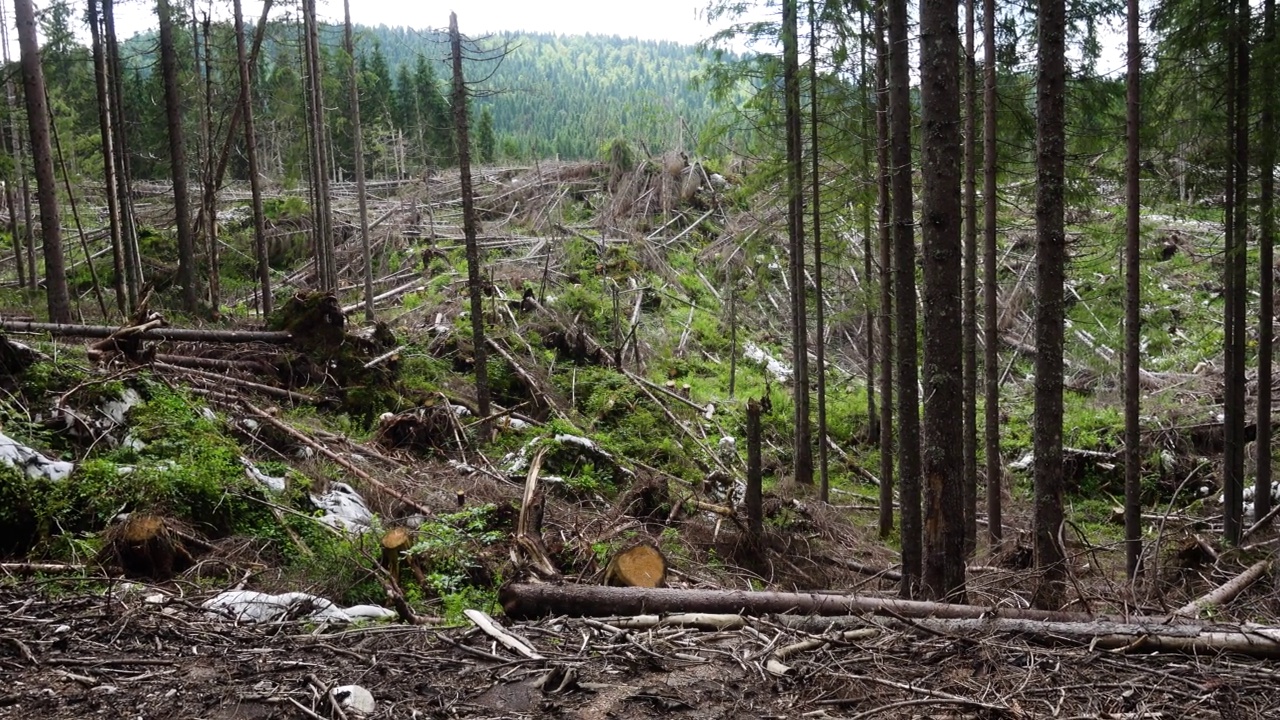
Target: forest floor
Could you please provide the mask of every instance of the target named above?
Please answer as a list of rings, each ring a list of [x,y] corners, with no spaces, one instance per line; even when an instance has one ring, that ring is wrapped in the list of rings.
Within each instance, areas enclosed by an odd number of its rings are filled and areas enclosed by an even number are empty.
[[[827,283],[831,504],[789,481],[791,422],[785,264],[775,238],[776,208],[734,196],[733,178],[661,158],[628,172],[590,163],[484,169],[477,178],[487,270],[488,367],[497,406],[490,435],[482,434],[476,404],[456,177],[438,176],[372,187],[378,326],[359,327],[360,250],[353,241],[338,248],[346,287],[332,299],[308,293],[305,201],[273,198],[272,251],[283,314],[268,324],[295,334],[291,345],[126,339],[106,343],[7,331],[44,355],[0,376],[0,433],[74,469],[69,480],[29,480],[1,469],[0,718],[144,717],[179,718],[355,717],[329,691],[356,684],[373,694],[376,717],[669,717],[1264,718],[1280,715],[1280,683],[1268,661],[1233,652],[1163,653],[1107,648],[1051,632],[947,631],[888,613],[796,629],[781,617],[761,616],[736,629],[668,626],[624,630],[625,618],[503,621],[541,657],[521,657],[482,632],[464,609],[498,614],[497,587],[533,576],[537,562],[514,537],[532,475],[546,557],[565,585],[601,583],[612,555],[643,541],[666,555],[669,587],[895,595],[898,540],[876,528],[879,458],[868,413],[865,287],[857,229],[840,232]],[[1174,214],[1148,218],[1148,365],[1143,377],[1146,531],[1142,581],[1127,585],[1115,506],[1121,482],[1118,364],[1120,300],[1112,214],[1097,210],[1074,219],[1066,410],[1070,588],[1064,610],[1101,617],[1162,617],[1272,555],[1280,536],[1261,528],[1245,550],[1221,546],[1216,468],[1221,439],[1212,222]],[[1024,217],[1008,216],[1001,251],[1003,546],[989,550],[983,523],[969,573],[968,602],[987,608],[1025,609],[1039,579],[1030,567],[1030,267]],[[168,247],[149,234],[153,306],[131,319],[97,317],[85,266],[70,269],[88,323],[260,331],[243,204],[228,193],[222,312],[216,320],[175,314]],[[343,605],[404,603],[399,623],[235,622],[206,613],[201,604],[231,588],[276,593],[304,591]],[[763,547],[748,543],[740,521],[745,398],[770,401],[764,417],[766,530]],[[1210,615],[1223,625],[1274,624],[1280,610],[1278,583],[1267,574]],[[0,289],[0,319],[40,318],[35,296]],[[328,514],[348,485],[368,511],[354,531]],[[410,528],[410,547],[390,563],[379,539],[392,527]],[[163,190],[139,198],[142,217],[163,223]],[[128,538],[146,520],[156,529],[142,554]]]

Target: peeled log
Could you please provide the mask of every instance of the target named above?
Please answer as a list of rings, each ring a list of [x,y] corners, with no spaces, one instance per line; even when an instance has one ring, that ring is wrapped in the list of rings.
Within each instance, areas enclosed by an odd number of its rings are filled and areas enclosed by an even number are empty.
[[[288,344],[293,340],[290,332],[231,330],[195,329],[159,327],[131,332],[129,328],[118,327],[29,322],[0,319],[0,330],[28,333],[47,333],[54,336],[96,338],[127,337],[148,340],[242,343],[259,342],[273,344]]]
[[[689,590],[665,588],[612,587],[588,585],[558,585],[510,584],[500,589],[499,598],[506,614],[513,619],[527,619],[553,615],[565,615],[581,617],[681,613],[738,613],[752,615],[793,613],[807,615],[840,616],[866,613],[935,618],[978,618],[991,617],[1064,622],[1090,622],[1094,617],[1080,613],[1010,608],[994,608],[849,595],[805,593],[757,592],[730,590]]]

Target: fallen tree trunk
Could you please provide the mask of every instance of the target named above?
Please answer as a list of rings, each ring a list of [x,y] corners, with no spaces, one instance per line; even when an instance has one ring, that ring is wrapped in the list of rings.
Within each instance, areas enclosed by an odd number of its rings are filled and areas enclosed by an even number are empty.
[[[1269,570],[1270,566],[1270,560],[1261,560],[1227,582],[1201,597],[1187,604],[1175,611],[1176,615],[1194,618],[1199,617],[1203,612],[1212,610],[1216,607],[1229,602]]]
[[[1012,608],[995,608],[849,595],[806,593],[752,592],[733,590],[691,590],[656,588],[630,588],[587,585],[554,585],[510,584],[500,589],[499,598],[507,615],[516,619],[534,618],[550,615],[566,615],[584,617],[678,613],[740,613],[752,615],[795,613],[810,615],[839,616],[863,613],[938,618],[975,618],[992,617],[1044,621],[1073,622],[1091,622],[1093,617],[1080,613]]]
[[[1135,618],[1133,622],[1121,623],[1101,619],[1087,622],[1061,622],[1008,618],[971,619],[965,618],[947,619],[927,618],[906,622],[890,621],[891,626],[909,630],[913,628],[950,635],[970,635],[1015,634],[1029,640],[1049,645],[1058,645],[1065,642],[1083,643],[1094,649],[1119,651],[1129,653],[1175,652],[1193,654],[1232,652],[1259,658],[1280,658],[1280,627],[1247,625],[1167,624],[1164,618]],[[824,618],[788,616],[775,619],[781,624],[793,629],[819,633],[842,627],[866,627],[866,618]]]
[[[0,319],[0,330],[28,333],[45,333],[55,336],[93,338],[128,337],[134,339],[233,343],[247,343],[258,342],[274,344],[289,344],[292,340],[292,333],[275,331],[220,330],[157,327],[130,333],[129,329],[112,326],[103,326],[45,323]]]

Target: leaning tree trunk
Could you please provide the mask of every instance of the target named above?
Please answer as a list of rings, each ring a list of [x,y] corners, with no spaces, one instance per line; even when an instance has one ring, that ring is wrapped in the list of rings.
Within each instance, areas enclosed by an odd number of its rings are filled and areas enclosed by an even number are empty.
[[[258,151],[253,112],[250,60],[246,57],[242,7],[241,0],[234,0],[234,7],[237,56],[241,86],[238,107],[244,123],[245,150],[249,169],[257,269],[261,301],[260,308],[264,317],[271,314],[273,307],[262,195],[261,179],[258,161]],[[269,7],[272,0],[266,0],[264,6]],[[232,122],[232,134],[236,123]]]
[[[1037,353],[1035,359],[1034,482],[1035,504],[1034,511],[1035,557],[1042,574],[1033,602],[1037,608],[1058,608],[1064,596],[1065,552],[1060,540],[1063,521],[1063,472],[1062,468],[1064,292],[1066,254],[1064,225],[1065,149],[1065,43],[1066,23],[1065,0],[1039,0],[1037,105],[1036,230],[1037,235],[1035,332]]]
[[[183,307],[188,312],[196,312],[198,305],[196,282],[194,242],[190,223],[185,141],[183,130],[183,107],[179,84],[177,62],[169,0],[157,0],[161,60],[167,121],[168,141],[172,179],[178,252],[178,267],[177,282],[181,288]]]
[[[923,457],[925,522],[924,526],[923,591],[929,599],[964,602],[965,593],[964,428],[955,418],[965,414],[962,347],[961,278],[962,248],[961,205],[960,49],[957,10],[955,0],[923,0],[920,9],[921,50],[920,71],[923,202],[921,226],[924,288],[924,452]]]
[[[487,359],[485,336],[481,273],[471,175],[467,101],[468,91],[462,68],[462,45],[456,14],[450,13],[450,36],[453,74],[452,83],[452,101],[461,185],[463,212],[463,226],[466,248],[474,361],[476,378],[477,411],[483,423],[482,429],[487,428],[490,411],[490,394],[486,363]]]
[[[916,264],[913,210],[909,54],[907,0],[888,0],[889,40],[889,113],[892,180],[892,218],[895,254],[896,347],[899,433],[898,460],[900,482],[902,579],[899,593],[904,597],[914,597],[922,570],[921,477],[918,370]]]
[[[31,0],[13,0],[21,54],[21,66],[29,132],[35,171],[45,266],[48,311],[51,322],[70,322],[71,313],[62,246],[59,210],[44,79],[36,31],[36,20]]]
[[[345,48],[350,62],[349,69],[349,95],[354,147],[354,169],[356,180],[364,271],[365,307],[366,321],[373,322],[375,318],[373,296],[373,279],[371,250],[365,182],[364,151],[359,102],[359,97],[349,4],[349,0],[344,0],[345,32],[344,36]]]

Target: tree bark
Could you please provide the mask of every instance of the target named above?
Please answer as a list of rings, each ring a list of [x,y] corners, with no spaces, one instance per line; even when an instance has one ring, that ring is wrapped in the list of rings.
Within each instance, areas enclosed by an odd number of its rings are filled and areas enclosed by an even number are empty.
[[[999,387],[997,211],[997,119],[995,31],[995,0],[983,0],[984,68],[984,192],[983,291],[984,303],[984,431],[986,491],[989,549],[994,551],[1002,541],[1002,466],[999,441]]]
[[[1137,577],[1142,543],[1141,515],[1140,388],[1139,384],[1141,319],[1140,230],[1140,164],[1139,157],[1141,48],[1139,34],[1139,0],[1127,0],[1128,44],[1127,101],[1126,200],[1126,235],[1125,266],[1126,288],[1124,374],[1125,504],[1126,572],[1131,581]]]
[[[204,93],[201,117],[201,171],[203,186],[201,209],[202,226],[208,250],[208,296],[211,310],[216,317],[219,313],[221,299],[217,212],[217,200],[218,188],[214,181],[212,153],[213,141],[211,126],[213,111],[213,88],[210,34],[211,22],[207,13],[200,24],[203,47],[203,77]],[[195,20],[193,7],[193,34],[195,30]],[[198,52],[196,68],[200,67]]]
[[[289,332],[271,331],[224,331],[205,329],[191,329],[164,327],[131,332],[121,332],[130,329],[111,326],[77,325],[72,324],[31,322],[0,319],[0,330],[25,333],[47,333],[53,336],[96,338],[107,338],[115,336],[126,336],[149,340],[243,343],[257,342],[273,344],[288,344],[293,340]]]
[[[350,15],[349,0],[344,0],[344,14],[345,24],[344,41],[349,60],[349,96],[351,119],[353,125],[354,167],[356,182],[364,270],[365,314],[366,321],[373,322],[375,318],[373,283],[373,274],[367,203],[365,188],[364,149],[360,111],[352,26]]]
[[[894,526],[893,499],[894,474],[893,379],[894,350],[893,323],[893,285],[889,143],[889,128],[888,51],[886,38],[885,0],[879,0],[875,5],[876,75],[876,131],[877,143],[879,276],[880,292],[879,325],[881,354],[880,363],[881,407],[879,448],[880,453],[879,516],[879,533],[882,538],[888,538]]]
[[[90,27],[101,147],[103,160],[104,193],[107,205],[108,220],[112,251],[114,280],[113,285],[116,295],[117,308],[123,317],[127,317],[131,310],[125,283],[126,277],[118,202],[112,129],[112,117],[108,95],[108,74],[97,0],[87,0],[88,23]]]
[[[108,101],[113,122],[111,128],[113,141],[111,147],[116,181],[117,209],[119,214],[123,261],[125,266],[125,282],[130,313],[136,308],[144,279],[131,198],[131,170],[122,102],[121,65],[114,21],[114,0],[102,0],[104,40],[105,41]]]
[[[14,0],[15,16],[21,54],[21,67],[29,133],[35,170],[43,249],[49,319],[54,322],[68,322],[71,317],[70,301],[66,282],[56,182],[54,172],[48,110],[36,29],[36,20],[31,0]]]
[[[819,159],[818,84],[817,60],[819,25],[814,0],[809,0],[810,40],[810,66],[809,70],[810,90],[810,111],[811,207],[813,231],[816,335],[815,352],[817,383],[817,427],[819,466],[819,500],[829,502],[826,396],[825,350],[825,306],[823,294],[822,256]]]
[[[258,151],[253,112],[251,74],[251,61],[246,57],[242,7],[241,0],[234,0],[235,26],[239,72],[241,87],[238,105],[244,124],[244,134],[249,171],[257,269],[262,315],[269,316],[273,309],[273,299],[270,278],[270,271],[266,239],[265,218],[262,199],[261,179],[258,161]],[[263,8],[269,8],[272,0],[266,0]],[[215,170],[215,182],[219,181],[218,174]],[[257,38],[261,39],[261,27]],[[232,122],[232,134],[236,123]]]
[[[924,291],[924,419],[923,458],[925,523],[924,528],[923,591],[927,599],[962,601],[965,595],[964,424],[955,419],[965,414],[962,353],[961,272],[962,254],[961,199],[960,47],[957,7],[953,0],[921,0],[920,88],[922,116],[922,248]]]
[[[168,141],[173,188],[178,254],[177,282],[181,289],[183,308],[191,314],[198,309],[198,297],[196,285],[195,252],[192,228],[190,222],[185,140],[182,120],[183,112],[169,0],[157,0],[161,63],[167,120]]]
[[[964,172],[964,215],[963,244],[964,264],[963,287],[964,320],[962,349],[964,373],[963,380],[964,396],[963,463],[964,551],[966,557],[976,551],[977,525],[977,240],[976,168],[977,162],[976,117],[975,0],[965,0],[965,9]]]
[[[900,483],[902,581],[899,593],[904,597],[915,597],[922,572],[921,475],[918,372],[916,268],[913,208],[909,55],[906,0],[888,0],[889,64],[889,102],[892,214],[895,255],[896,352],[899,437],[898,460]]]
[[[500,588],[499,599],[507,615],[514,619],[543,617],[548,615],[601,616],[676,613],[740,613],[750,615],[789,613],[826,616],[840,616],[868,613],[892,616],[946,618],[998,618],[1066,622],[1090,622],[1093,616],[1077,613],[1014,608],[998,608],[863,596],[810,593],[756,592],[733,590],[702,590],[627,588],[586,585],[512,584]]]
[[[26,182],[25,165],[18,119],[18,105],[11,74],[6,74],[5,82],[6,108],[8,112],[8,138],[11,144],[10,152],[14,162],[14,182],[6,183],[6,202],[10,215],[9,227],[15,254],[16,272],[20,288],[35,288],[34,273],[34,256],[24,257],[24,245],[20,229],[29,234],[29,212],[25,212],[27,222],[20,226],[18,219],[18,210],[13,184],[17,184],[24,189],[23,200],[24,208],[28,202],[25,194]],[[4,4],[0,2],[0,55],[3,59],[5,66],[9,66],[10,58],[7,14],[4,10]],[[28,268],[32,269],[29,283]]]
[[[481,260],[478,246],[470,164],[467,107],[468,92],[462,66],[462,43],[455,13],[450,13],[450,37],[453,75],[452,99],[463,208],[463,226],[466,248],[476,383],[477,406],[480,418],[488,418],[490,414],[490,391],[486,363],[484,316],[481,281]],[[487,421],[482,427],[487,430]]]
[[[797,0],[783,0],[783,24],[784,88],[786,114],[789,268],[791,279],[794,414],[794,483],[810,486],[813,482],[813,465],[810,426],[807,337],[807,280],[805,271],[803,170],[803,143],[800,114],[800,86],[798,52],[798,13]]]
[[[1258,388],[1272,387],[1274,323],[1274,243],[1276,233],[1274,211],[1274,181],[1276,157],[1275,66],[1277,59],[1275,36],[1275,0],[1265,0],[1263,8],[1263,61],[1259,63],[1260,79],[1258,85],[1261,92],[1260,104],[1259,145],[1260,187],[1259,202],[1260,292],[1258,374]],[[1270,512],[1272,484],[1271,441],[1271,392],[1261,392],[1257,397],[1257,459],[1255,489],[1255,517],[1263,517]]]
[[[863,222],[862,252],[863,256],[863,291],[865,338],[865,382],[867,394],[868,438],[872,445],[880,444],[880,419],[876,403],[877,361],[876,338],[878,322],[876,303],[878,282],[872,280],[877,277],[873,255],[873,216],[876,211],[872,204],[875,193],[870,178],[873,171],[872,160],[873,139],[877,150],[882,139],[873,133],[872,120],[879,115],[872,101],[878,99],[879,67],[871,68],[868,61],[868,44],[880,42],[878,37],[868,37],[867,14],[877,12],[873,6],[859,12],[860,35],[871,40],[860,43],[860,90],[862,110],[860,119],[862,139],[860,143],[862,154],[862,165],[867,178],[862,200]],[[874,171],[878,187],[881,170],[877,167]]]
[[[1060,607],[1064,596],[1065,554],[1060,535],[1063,522],[1063,471],[1062,467],[1064,291],[1066,255],[1064,223],[1065,149],[1065,39],[1066,23],[1065,0],[1038,0],[1037,156],[1036,229],[1037,238],[1035,332],[1036,339],[1034,425],[1034,523],[1036,563],[1043,573],[1032,602],[1036,608]]]
[[[310,98],[309,123],[312,148],[312,160],[311,173],[314,201],[316,274],[319,288],[324,291],[332,291],[337,289],[337,274],[334,239],[331,224],[328,154],[324,116],[323,67],[320,57],[315,0],[303,0],[305,54],[308,71],[307,86]]]
[[[757,548],[763,547],[763,517],[761,447],[761,405],[755,398],[748,400],[746,412],[747,476],[744,503],[746,512],[748,533]]]
[[[1231,144],[1232,212],[1228,237],[1232,245],[1228,252],[1227,271],[1232,274],[1226,299],[1229,328],[1226,337],[1230,346],[1226,364],[1227,390],[1224,411],[1228,428],[1224,480],[1228,501],[1224,513],[1224,537],[1229,544],[1238,545],[1243,524],[1244,454],[1247,441],[1244,434],[1246,407],[1246,339],[1245,321],[1247,288],[1248,180],[1248,150],[1250,117],[1249,82],[1249,27],[1250,13],[1248,0],[1238,0],[1231,28],[1234,62],[1227,72],[1234,80],[1233,103],[1228,103],[1229,112],[1233,111]]]

